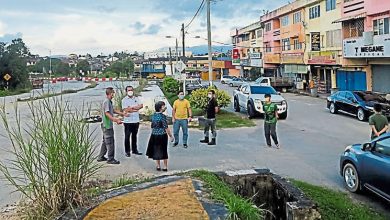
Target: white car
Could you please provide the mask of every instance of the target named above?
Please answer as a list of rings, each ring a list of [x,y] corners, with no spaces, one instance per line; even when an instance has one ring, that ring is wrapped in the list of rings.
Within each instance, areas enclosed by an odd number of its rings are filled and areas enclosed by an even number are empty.
[[[233,76],[223,75],[221,77],[221,83],[224,84],[228,84],[235,78],[237,78]]]
[[[263,104],[265,100],[264,95],[269,93],[271,96],[271,101],[276,104],[277,104],[279,117],[281,119],[286,119],[288,110],[287,102],[284,98],[280,93],[276,92],[274,88],[270,86],[264,86],[253,84],[244,84],[234,91],[233,96],[234,94],[234,108],[237,113],[243,108],[246,110],[249,118],[252,118],[259,114],[264,114],[263,108]]]

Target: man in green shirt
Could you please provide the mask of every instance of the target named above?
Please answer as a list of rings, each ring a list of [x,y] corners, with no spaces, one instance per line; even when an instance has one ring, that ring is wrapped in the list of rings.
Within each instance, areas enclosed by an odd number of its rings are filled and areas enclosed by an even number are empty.
[[[271,95],[269,94],[265,94],[265,102],[263,105],[264,117],[265,115],[264,122],[264,129],[266,141],[268,147],[272,147],[271,142],[271,136],[275,144],[278,149],[280,148],[277,137],[276,130],[277,118],[278,120],[277,106],[276,104],[271,102]]]
[[[375,113],[371,116],[369,118],[369,124],[371,127],[372,132],[371,133],[371,139],[373,139],[387,132],[388,128],[388,120],[386,116],[382,115],[381,110],[382,112],[382,108],[380,104],[375,104],[374,107],[374,111]]]

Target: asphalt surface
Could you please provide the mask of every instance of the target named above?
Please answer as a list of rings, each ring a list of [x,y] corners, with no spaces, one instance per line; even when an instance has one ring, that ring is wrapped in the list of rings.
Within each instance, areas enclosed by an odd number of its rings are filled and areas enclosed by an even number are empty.
[[[326,108],[326,100],[286,93],[282,95],[287,99],[289,108],[288,118],[279,122],[277,129],[281,145],[281,149],[270,148],[266,147],[263,130],[263,118],[253,119],[258,126],[250,128],[228,129],[218,130],[217,146],[211,147],[198,143],[203,136],[202,131],[195,129],[190,129],[189,146],[188,150],[181,147],[169,147],[169,173],[192,169],[206,169],[214,171],[221,171],[256,168],[267,168],[284,177],[297,179],[339,190],[344,190],[342,178],[339,174],[339,157],[347,145],[369,141],[369,125],[365,122],[360,122],[354,117],[343,115],[331,115]],[[140,174],[145,175],[155,175],[162,174],[155,171],[155,163],[144,156],[137,156],[125,157],[123,143],[124,128],[120,125],[115,125],[116,151],[116,159],[121,161],[121,165],[108,165],[99,173],[99,178],[115,179],[125,174],[130,175]],[[104,85],[99,85],[97,88],[66,96],[71,103],[78,103],[85,101],[100,103],[104,98]],[[390,207],[379,198],[370,194],[358,195],[350,195],[358,200],[366,202],[381,211],[389,213]],[[145,152],[151,130],[149,124],[143,124],[140,128],[138,146],[139,151]],[[0,206],[16,200],[15,194],[9,197],[12,187],[0,187]],[[92,124],[91,130],[95,130],[96,142],[96,151],[100,149],[101,137],[101,132],[98,124]],[[232,94],[233,88],[216,83],[217,87],[225,90]],[[7,158],[4,153],[0,159]],[[238,113],[245,117],[245,112]],[[2,136],[0,141],[7,141]]]

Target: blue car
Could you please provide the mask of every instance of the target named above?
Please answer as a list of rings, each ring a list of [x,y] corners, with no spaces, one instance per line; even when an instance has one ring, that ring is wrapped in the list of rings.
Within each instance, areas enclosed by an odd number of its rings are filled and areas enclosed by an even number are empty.
[[[327,98],[327,107],[331,114],[336,114],[339,112],[341,112],[352,115],[357,117],[358,120],[363,121],[367,120],[370,115],[373,114],[373,106],[376,104],[380,104],[382,107],[382,112],[385,116],[390,117],[390,100],[388,100],[382,95],[377,93],[365,91],[340,91],[333,94]]]
[[[379,196],[390,202],[390,134],[388,133],[380,136],[370,142],[363,144],[356,144],[347,147],[340,158],[340,173],[344,180],[346,188],[351,192],[357,192],[361,190],[366,189],[373,192]]]

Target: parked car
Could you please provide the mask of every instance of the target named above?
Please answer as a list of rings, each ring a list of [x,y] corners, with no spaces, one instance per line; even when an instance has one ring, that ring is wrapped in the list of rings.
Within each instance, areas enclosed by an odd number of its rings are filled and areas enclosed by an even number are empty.
[[[190,93],[195,90],[203,88],[207,88],[207,85],[202,85],[200,79],[189,79],[187,80],[186,81],[186,90],[189,94]]]
[[[340,158],[340,173],[344,180],[346,188],[351,192],[357,192],[366,189],[373,192],[383,198],[390,202],[390,134],[384,134],[370,142],[363,144],[357,144],[346,147],[344,152]]]
[[[277,78],[279,77],[261,77],[256,80],[255,79],[255,83],[260,85],[263,86],[271,86],[275,88],[275,90],[280,91],[287,92],[287,90],[295,88],[294,87],[294,83],[292,79],[287,77]]]
[[[330,113],[335,114],[339,112],[342,112],[356,116],[358,120],[363,121],[367,119],[373,112],[373,105],[379,103],[382,107],[383,114],[390,118],[390,100],[388,100],[383,96],[377,93],[360,91],[340,91],[335,93],[327,98],[327,108],[329,109]]]
[[[235,78],[237,77],[225,75],[221,75],[221,83],[224,84],[228,84]]]
[[[246,83],[243,79],[237,78],[235,78],[233,79],[229,82],[229,85],[232,87],[238,87],[244,84],[245,83]]]
[[[265,101],[264,94],[271,94],[271,101],[277,104],[279,117],[281,119],[287,119],[287,109],[288,109],[286,100],[279,94],[281,93],[276,92],[274,88],[270,86],[262,86],[254,84],[244,84],[233,92],[234,100],[234,108],[237,113],[243,108],[246,110],[249,118],[252,118],[258,114],[264,114],[263,107],[263,102]]]

